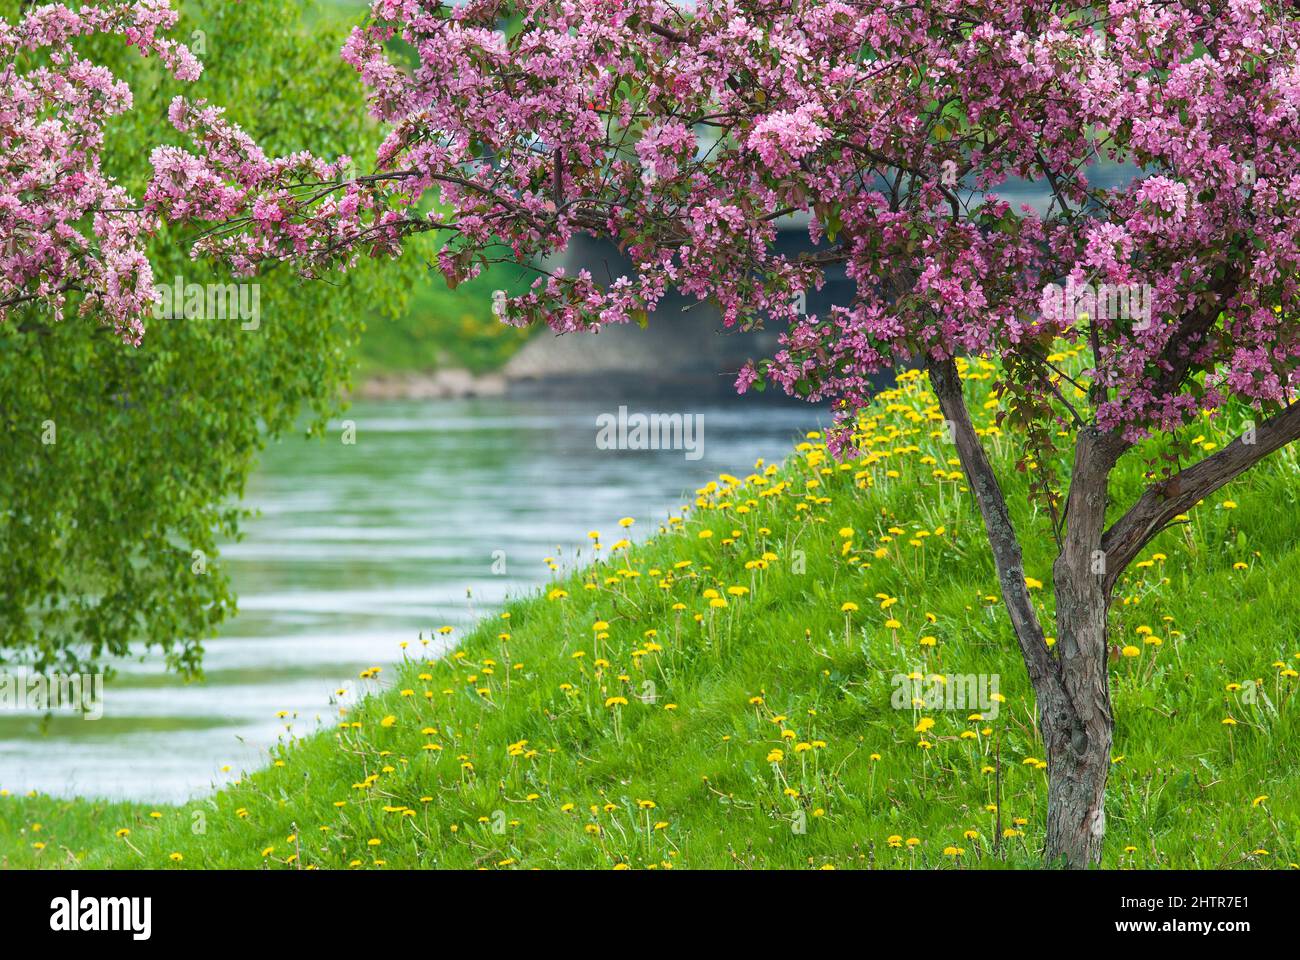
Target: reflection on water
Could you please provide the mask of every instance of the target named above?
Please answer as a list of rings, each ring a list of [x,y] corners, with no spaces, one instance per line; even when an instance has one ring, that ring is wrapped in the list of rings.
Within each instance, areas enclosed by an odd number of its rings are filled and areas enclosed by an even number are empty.
[[[245,525],[246,540],[225,548],[239,597],[240,613],[206,649],[206,683],[185,685],[163,671],[156,660],[119,663],[120,675],[106,686],[103,720],[56,717],[42,736],[35,716],[0,716],[0,787],[25,791],[180,801],[265,762],[267,748],[286,730],[280,711],[296,714],[295,734],[336,718],[330,697],[341,684],[351,687],[358,670],[400,658],[400,645],[447,623],[459,627],[547,579],[544,556],[580,563],[588,530],[599,529],[613,543],[619,517],[634,516],[641,537],[720,471],[747,472],[757,458],[781,459],[801,432],[823,419],[815,408],[770,406],[742,399],[689,409],[704,416],[703,459],[688,461],[682,451],[597,450],[596,416],[613,410],[610,404],[495,400],[358,403],[345,416],[356,424],[356,444],[345,445],[337,428],[324,442],[289,438],[268,451],[245,499],[262,514]]]

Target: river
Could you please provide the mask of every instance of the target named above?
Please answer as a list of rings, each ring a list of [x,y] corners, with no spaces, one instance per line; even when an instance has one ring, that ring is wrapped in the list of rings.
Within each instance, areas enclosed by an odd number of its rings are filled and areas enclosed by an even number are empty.
[[[600,449],[596,416],[617,411],[616,403],[499,400],[359,402],[338,423],[325,439],[287,438],[269,448],[249,484],[245,503],[260,515],[244,524],[244,539],[223,549],[239,599],[239,614],[206,646],[204,682],[185,684],[164,670],[157,656],[115,663],[118,675],[105,686],[101,719],[57,714],[43,726],[35,712],[0,716],[0,789],[180,803],[266,763],[268,748],[290,731],[297,736],[337,719],[331,696],[340,686],[354,686],[359,670],[400,660],[403,641],[418,649],[418,638],[445,624],[462,628],[549,579],[548,555],[571,566],[589,556],[587,531],[600,530],[609,544],[619,537],[618,518],[636,517],[635,535],[644,537],[721,470],[744,475],[759,457],[781,460],[801,434],[825,418],[813,407],[773,405],[739,398],[673,411],[701,415],[704,430],[699,460],[680,450]]]

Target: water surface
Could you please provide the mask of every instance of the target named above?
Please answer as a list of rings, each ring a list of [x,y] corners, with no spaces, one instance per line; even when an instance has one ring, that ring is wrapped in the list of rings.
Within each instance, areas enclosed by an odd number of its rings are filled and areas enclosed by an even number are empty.
[[[400,659],[401,647],[447,623],[458,630],[548,579],[545,556],[571,563],[589,558],[587,531],[600,530],[609,544],[619,537],[618,518],[635,516],[633,532],[643,537],[719,472],[748,473],[756,458],[781,459],[800,435],[823,418],[815,408],[774,406],[740,399],[673,409],[657,403],[653,412],[702,414],[704,427],[703,457],[692,462],[683,451],[598,450],[596,416],[615,412],[618,404],[505,400],[358,403],[345,415],[355,426],[355,444],[344,444],[341,421],[325,440],[286,439],[268,450],[245,498],[261,515],[245,524],[245,540],[225,547],[241,611],[206,648],[206,682],[186,685],[164,672],[156,658],[118,663],[119,676],[105,687],[103,719],[56,716],[42,734],[36,715],[0,715],[0,788],[161,801],[182,801],[265,763],[268,749],[291,723],[296,734],[337,719],[334,691],[344,685],[353,699],[359,670]],[[651,406],[628,403],[631,412],[652,412]]]

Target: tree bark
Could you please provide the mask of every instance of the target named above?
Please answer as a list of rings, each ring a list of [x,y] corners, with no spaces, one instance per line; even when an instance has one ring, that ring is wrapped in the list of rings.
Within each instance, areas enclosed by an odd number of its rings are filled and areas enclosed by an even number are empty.
[[[1119,576],[1145,545],[1179,514],[1190,511],[1198,502],[1252,467],[1265,457],[1300,438],[1300,402],[1286,407],[1249,432],[1208,457],[1166,479],[1149,486],[1131,508],[1106,531],[1101,545],[1107,559],[1106,587],[1109,592]]]
[[[1106,825],[1104,806],[1113,737],[1113,720],[1108,686],[1106,624],[1108,603],[1086,567],[1081,578],[1072,570],[1066,573],[1059,559],[1056,566],[1058,643],[1062,681],[1069,703],[1055,710],[1045,709],[1040,696],[1040,710],[1048,767],[1048,801],[1044,858],[1047,865],[1081,869],[1099,863]],[[1071,717],[1071,724],[1049,723],[1046,718],[1053,713]]]
[[[1050,683],[1056,674],[1055,665],[1045,644],[1042,630],[1025,582],[1021,547],[1009,514],[999,483],[971,421],[966,407],[959,374],[954,360],[939,361],[930,359],[927,369],[971,489],[984,521],[1004,600],[1031,679],[1036,689],[1040,683]]]
[[[1055,658],[1045,644],[1042,628],[1025,583],[1021,549],[998,482],[968,415],[955,362],[931,360],[928,365],[930,377],[984,521],[1004,597],[1034,691],[1048,760],[1048,807],[1045,858],[1048,864],[1081,869],[1098,863],[1105,830],[1104,799],[1113,729],[1108,685],[1106,627],[1108,596],[1103,565],[1096,565],[1104,528],[1109,474],[1123,449],[1122,441],[1086,427],[1080,433],[1065,516],[1066,532],[1054,569],[1058,638]]]
[[[1109,600],[1105,556],[1101,549],[1107,503],[1109,475],[1125,445],[1117,438],[1086,426],[1078,434],[1065,517],[1065,536],[1053,569],[1058,637],[1055,652],[1067,705],[1060,710],[1073,722],[1067,726],[1042,724],[1048,760],[1048,804],[1045,857],[1048,864],[1084,869],[1099,862],[1105,830],[1104,800],[1113,738],[1113,718],[1109,693],[1107,627]]]

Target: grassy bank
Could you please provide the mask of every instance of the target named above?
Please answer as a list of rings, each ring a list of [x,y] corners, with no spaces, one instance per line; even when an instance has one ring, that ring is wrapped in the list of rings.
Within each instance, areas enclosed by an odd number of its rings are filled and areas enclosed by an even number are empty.
[[[836,465],[814,435],[782,466],[752,464],[707,486],[686,514],[635,547],[606,530],[592,566],[567,557],[548,591],[516,602],[463,638],[438,633],[410,641],[402,665],[366,672],[372,695],[340,706],[337,727],[299,738],[291,721],[267,765],[208,798],[177,807],[25,797],[21,782],[0,783],[0,855],[7,866],[354,868],[976,867],[1038,865],[1047,786],[1030,690],[997,590],[983,532],[924,382],[906,378],[863,415],[863,457]],[[1300,664],[1295,455],[1286,451],[1161,535],[1124,579],[1111,621],[1116,647],[1111,669],[1118,724],[1108,800],[1106,866],[1287,868],[1300,861],[1295,668]],[[990,367],[967,371],[974,407],[1018,518],[1038,532],[1026,538],[1026,571],[1050,615],[1050,527],[1031,511],[994,418]],[[997,679],[999,699],[949,710],[930,694],[958,687],[960,674]],[[1221,443],[1232,425],[1205,423],[1198,446]],[[898,679],[913,672],[923,678],[919,691]],[[1130,489],[1139,478],[1130,471],[1115,486]]]

